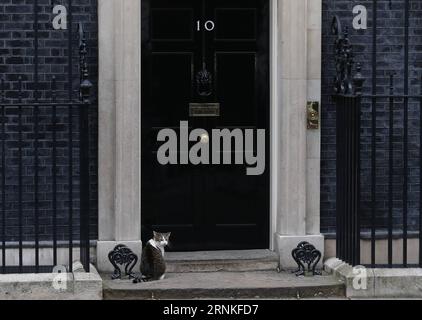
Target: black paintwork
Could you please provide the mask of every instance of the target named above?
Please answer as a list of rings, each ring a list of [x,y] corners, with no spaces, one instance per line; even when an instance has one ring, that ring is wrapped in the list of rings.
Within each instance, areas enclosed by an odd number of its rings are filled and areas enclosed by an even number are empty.
[[[207,250],[268,248],[269,244],[269,30],[269,0],[142,0],[142,220],[144,242],[151,238],[151,230],[172,232],[172,250]],[[266,158],[266,172],[261,176],[247,176],[245,166],[241,165],[177,165],[161,166],[156,159],[158,131],[163,128],[175,128],[178,133],[180,121],[189,121],[190,127],[210,130],[214,128],[242,128],[267,129]],[[189,117],[189,106],[190,102],[217,102],[221,104],[221,116],[202,118]],[[195,76],[202,68],[203,58],[206,63],[207,69],[213,76],[213,91],[210,96],[201,97],[196,90]],[[213,32],[197,32],[196,20],[216,22]]]

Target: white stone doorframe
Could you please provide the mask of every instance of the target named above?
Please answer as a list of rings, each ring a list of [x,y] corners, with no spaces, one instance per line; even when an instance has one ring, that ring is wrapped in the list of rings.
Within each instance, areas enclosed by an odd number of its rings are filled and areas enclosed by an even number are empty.
[[[321,73],[321,30],[322,0],[270,0],[271,6],[271,179],[271,249],[279,252],[281,266],[287,269],[295,266],[290,252],[300,241],[311,241],[319,250],[324,251],[324,239],[320,232],[320,130],[308,131],[306,127],[306,101],[320,101]],[[100,271],[112,271],[107,258],[108,253],[116,244],[125,243],[140,255],[141,249],[141,140],[140,134],[141,112],[141,0],[98,0],[99,26],[99,239],[97,247],[97,266]]]

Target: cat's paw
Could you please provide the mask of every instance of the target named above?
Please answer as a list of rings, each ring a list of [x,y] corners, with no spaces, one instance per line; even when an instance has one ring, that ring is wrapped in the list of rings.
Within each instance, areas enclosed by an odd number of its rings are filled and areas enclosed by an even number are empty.
[[[137,277],[133,279],[133,283],[136,284],[144,282],[142,278],[138,277]]]

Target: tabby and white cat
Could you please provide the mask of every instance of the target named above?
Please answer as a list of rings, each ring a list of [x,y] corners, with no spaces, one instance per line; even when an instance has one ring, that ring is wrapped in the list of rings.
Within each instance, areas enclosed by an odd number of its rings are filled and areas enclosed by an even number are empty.
[[[166,271],[166,264],[164,259],[165,251],[165,247],[168,246],[171,233],[163,233],[153,232],[153,238],[148,242],[143,250],[141,260],[141,277],[134,280],[134,283],[154,281],[160,280],[164,279]]]

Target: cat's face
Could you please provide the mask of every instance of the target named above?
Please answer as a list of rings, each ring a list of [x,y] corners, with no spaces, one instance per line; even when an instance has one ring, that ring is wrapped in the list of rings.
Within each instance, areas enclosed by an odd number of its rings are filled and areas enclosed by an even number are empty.
[[[159,246],[164,247],[168,246],[169,242],[169,239],[171,235],[171,233],[163,233],[153,232],[154,236],[154,240]]]

